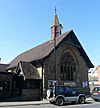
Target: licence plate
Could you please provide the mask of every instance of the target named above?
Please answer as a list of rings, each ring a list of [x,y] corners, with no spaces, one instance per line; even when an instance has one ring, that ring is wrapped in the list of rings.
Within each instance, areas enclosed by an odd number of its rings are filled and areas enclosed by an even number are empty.
[[[93,95],[98,95],[98,93],[93,93]]]

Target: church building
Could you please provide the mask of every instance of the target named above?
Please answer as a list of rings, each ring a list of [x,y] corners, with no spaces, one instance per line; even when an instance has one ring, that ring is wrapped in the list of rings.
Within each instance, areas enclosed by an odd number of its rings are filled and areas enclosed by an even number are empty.
[[[51,26],[51,39],[33,48],[22,53],[12,60],[7,68],[8,73],[9,72],[11,72],[15,75],[14,78],[13,82],[14,84],[13,89],[14,93],[12,94],[16,94],[19,96],[26,98],[43,98],[43,95],[45,98],[45,94],[48,87],[48,82],[50,81],[54,81],[56,80],[57,85],[61,85],[70,86],[76,88],[79,92],[87,94],[90,92],[88,78],[88,69],[94,67],[88,56],[82,46],[78,39],[73,30],[68,31],[64,33],[61,32],[62,28],[62,26],[59,22],[57,14],[55,13],[52,25]]]

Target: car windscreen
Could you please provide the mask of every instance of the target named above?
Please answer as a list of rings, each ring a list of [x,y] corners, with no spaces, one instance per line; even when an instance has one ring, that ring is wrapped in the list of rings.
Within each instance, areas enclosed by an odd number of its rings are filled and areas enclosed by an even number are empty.
[[[92,90],[95,91],[100,91],[100,87],[96,87]]]

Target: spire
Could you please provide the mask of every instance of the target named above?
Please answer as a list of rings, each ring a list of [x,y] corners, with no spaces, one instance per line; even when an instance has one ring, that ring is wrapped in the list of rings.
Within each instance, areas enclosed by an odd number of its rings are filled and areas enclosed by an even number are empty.
[[[61,36],[61,31],[62,27],[60,23],[59,22],[56,11],[56,6],[55,8],[55,13],[53,21],[51,27],[51,40],[55,39],[54,38],[54,34],[56,37],[57,38],[60,34]]]
[[[56,6],[55,8],[55,16],[56,14]]]

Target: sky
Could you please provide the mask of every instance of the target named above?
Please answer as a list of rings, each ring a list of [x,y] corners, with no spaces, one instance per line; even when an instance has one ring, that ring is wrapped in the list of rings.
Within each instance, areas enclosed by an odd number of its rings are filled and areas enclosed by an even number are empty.
[[[63,27],[62,33],[69,31],[69,30],[73,30],[77,37],[87,54],[94,66],[100,65],[100,0],[0,0],[0,56],[1,60],[0,63],[4,63],[6,64],[11,62],[15,57],[24,52],[50,39],[50,29],[53,19],[55,11],[55,7],[56,7],[57,13],[58,18],[60,23],[64,26]]]

